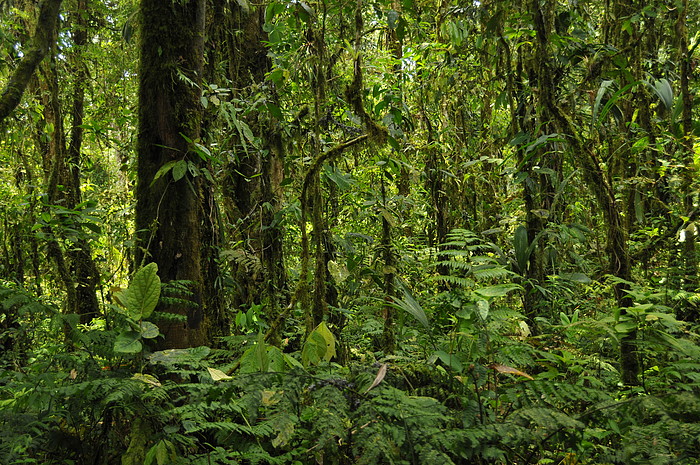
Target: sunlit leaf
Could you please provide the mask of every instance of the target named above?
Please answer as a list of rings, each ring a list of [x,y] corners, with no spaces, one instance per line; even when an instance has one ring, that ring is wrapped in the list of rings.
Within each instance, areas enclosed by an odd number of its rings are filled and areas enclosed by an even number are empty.
[[[233,378],[222,371],[214,368],[208,367],[207,368],[208,372],[211,376],[212,380],[217,381],[233,379]]]

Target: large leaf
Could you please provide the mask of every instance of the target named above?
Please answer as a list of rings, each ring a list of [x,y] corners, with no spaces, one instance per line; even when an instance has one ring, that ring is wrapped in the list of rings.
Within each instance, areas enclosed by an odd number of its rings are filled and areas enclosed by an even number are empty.
[[[529,248],[528,234],[527,229],[521,225],[515,230],[514,243],[515,253],[519,272],[524,275],[526,271],[527,265],[530,257],[531,251]]]
[[[330,361],[336,354],[335,345],[336,341],[335,337],[323,321],[310,333],[302,349],[302,364],[305,366],[320,364],[321,360]]]
[[[157,305],[160,295],[161,283],[157,274],[158,268],[156,263],[149,263],[135,274],[130,283],[126,296],[126,305],[130,316],[136,320],[140,320],[149,317]]]
[[[485,297],[502,297],[513,291],[522,289],[521,285],[513,284],[500,284],[477,289],[474,292],[479,295]]]
[[[115,341],[114,346],[114,351],[122,353],[137,353],[141,351],[143,346],[140,340],[140,334],[135,331],[126,331],[118,335]]]
[[[653,85],[649,85],[651,88],[659,98],[667,110],[672,110],[674,101],[673,90],[668,80],[662,77],[662,79],[655,81]]]
[[[322,335],[314,330],[309,335],[302,349],[302,364],[305,368],[310,365],[315,365],[319,364],[326,351],[326,342]]]
[[[324,360],[328,362],[334,357],[336,356],[336,351],[335,347],[336,339],[335,337],[327,326],[325,322],[321,322],[315,330],[323,337],[325,344],[326,349],[323,356]]]
[[[139,324],[139,328],[141,337],[147,339],[155,338],[160,334],[158,326],[151,322],[147,321],[141,321]]]

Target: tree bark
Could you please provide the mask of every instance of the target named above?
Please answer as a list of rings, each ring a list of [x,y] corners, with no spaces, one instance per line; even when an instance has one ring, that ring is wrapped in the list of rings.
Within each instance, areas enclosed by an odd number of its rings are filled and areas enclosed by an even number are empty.
[[[137,265],[141,266],[149,262],[157,262],[162,282],[185,281],[191,293],[190,303],[162,303],[159,311],[181,315],[179,322],[170,318],[158,324],[165,338],[162,348],[189,347],[211,343],[214,335],[229,332],[214,287],[217,277],[214,248],[218,234],[214,201],[211,187],[202,172],[203,161],[187,140],[199,140],[202,111],[200,100],[204,44],[205,0],[166,2],[159,0],[142,0],[139,85],[138,182],[136,192]],[[186,170],[169,172],[156,180],[155,175],[167,162],[179,162]]]

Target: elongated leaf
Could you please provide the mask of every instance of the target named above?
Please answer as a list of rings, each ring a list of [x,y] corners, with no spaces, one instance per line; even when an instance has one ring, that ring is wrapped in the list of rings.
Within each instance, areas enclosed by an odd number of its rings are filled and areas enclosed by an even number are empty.
[[[424,310],[420,304],[412,295],[409,289],[401,283],[399,283],[402,290],[403,298],[395,297],[393,303],[389,305],[395,308],[405,311],[418,320],[426,329],[430,329],[430,324]]]
[[[521,225],[515,230],[514,245],[518,268],[521,274],[525,273],[531,252],[529,249],[528,234],[527,229]]]
[[[513,291],[522,289],[521,285],[513,284],[499,284],[478,289],[473,292],[484,297],[502,297]]]
[[[596,95],[596,97],[593,109],[592,118],[593,121],[596,122],[598,121],[598,117],[600,110],[600,106],[606,93],[607,93],[608,88],[612,85],[614,81],[610,80],[604,80],[601,84]]]
[[[388,363],[384,363],[380,368],[377,373],[373,382],[365,391],[365,393],[369,392],[371,390],[375,387],[378,386],[385,377],[387,372],[388,367]]]
[[[173,160],[166,163],[162,166],[159,169],[156,173],[152,182],[151,183],[151,187],[155,181],[164,175],[168,172],[173,169],[174,165],[178,162],[175,160]]]
[[[149,317],[157,305],[160,295],[161,286],[160,280],[157,274],[158,268],[156,263],[150,263],[137,272],[132,279],[126,294],[126,305],[130,316],[136,320],[140,320]]]
[[[667,110],[672,110],[674,101],[673,90],[669,82],[666,78],[662,78],[662,79],[655,81],[653,86],[651,86],[654,91],[664,105]]]
[[[512,374],[524,377],[528,379],[533,380],[534,378],[530,375],[517,369],[504,365],[495,363],[488,366],[490,368],[500,373]]]

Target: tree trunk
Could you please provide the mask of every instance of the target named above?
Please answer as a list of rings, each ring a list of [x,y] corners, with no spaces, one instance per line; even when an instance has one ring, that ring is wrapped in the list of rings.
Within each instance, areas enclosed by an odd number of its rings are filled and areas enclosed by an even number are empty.
[[[137,265],[142,266],[150,261],[158,263],[160,279],[165,283],[184,279],[192,295],[190,305],[181,303],[162,303],[158,310],[182,316],[179,321],[168,319],[159,323],[161,332],[165,335],[164,348],[189,347],[211,343],[214,335],[229,333],[214,288],[218,270],[215,264],[215,247],[217,235],[216,212],[212,190],[201,170],[203,162],[188,141],[197,141],[200,136],[201,115],[200,90],[203,62],[205,11],[205,0],[166,2],[159,0],[141,0],[141,27],[139,88],[138,180],[136,196]],[[176,163],[172,169],[156,180],[156,174],[168,162]]]
[[[40,6],[39,17],[32,42],[32,46],[23,58],[11,76],[5,88],[0,96],[0,123],[16,108],[38,65],[49,52],[55,40],[59,12],[62,0],[44,0]]]

